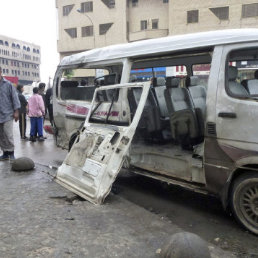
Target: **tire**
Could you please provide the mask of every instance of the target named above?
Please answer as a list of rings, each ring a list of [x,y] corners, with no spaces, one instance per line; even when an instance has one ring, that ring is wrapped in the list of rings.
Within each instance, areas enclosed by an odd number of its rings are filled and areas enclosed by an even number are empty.
[[[234,180],[230,199],[231,205],[231,209],[235,217],[243,226],[254,234],[258,235],[258,172],[248,172],[241,175]]]

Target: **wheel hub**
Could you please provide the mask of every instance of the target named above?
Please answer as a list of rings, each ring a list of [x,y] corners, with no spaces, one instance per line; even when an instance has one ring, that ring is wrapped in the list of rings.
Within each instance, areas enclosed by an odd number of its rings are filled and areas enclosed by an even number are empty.
[[[254,199],[251,206],[254,213],[255,214],[258,216],[258,197],[254,198]]]
[[[257,184],[255,185],[250,185],[244,189],[244,190],[242,193],[241,204],[241,208],[242,212],[248,221],[257,226],[258,226],[258,186]]]

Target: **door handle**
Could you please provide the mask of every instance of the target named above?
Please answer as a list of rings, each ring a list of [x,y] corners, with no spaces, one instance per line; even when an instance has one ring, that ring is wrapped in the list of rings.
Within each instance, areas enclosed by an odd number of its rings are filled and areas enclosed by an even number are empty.
[[[236,113],[232,112],[220,112],[219,114],[218,112],[218,117],[225,118],[237,118],[237,117]]]

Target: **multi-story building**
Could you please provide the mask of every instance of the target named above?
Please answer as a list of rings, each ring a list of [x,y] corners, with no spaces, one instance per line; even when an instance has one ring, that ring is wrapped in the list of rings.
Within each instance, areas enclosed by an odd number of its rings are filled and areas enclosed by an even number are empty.
[[[58,10],[59,32],[59,37],[57,45],[61,58],[70,54],[87,50],[98,47],[144,39],[164,36],[168,36],[168,0],[133,0],[129,1],[123,0],[94,0],[90,1],[76,0],[56,0],[56,6]]]
[[[258,27],[258,0],[220,0],[216,1],[208,0],[197,0],[193,1],[189,0],[174,1],[170,0],[68,0],[56,0],[56,6],[58,10],[59,32],[59,38],[57,44],[61,59],[64,56],[98,47],[140,40],[201,31],[224,29],[235,28]]]
[[[4,36],[0,35],[0,65],[2,69],[3,75],[11,80],[13,79],[24,85],[40,80],[40,63],[41,58],[40,47],[37,45],[19,40]]]
[[[248,28],[258,28],[258,0],[220,0],[216,1],[208,0],[204,1],[200,0],[193,1],[189,0],[182,0],[180,1],[172,1],[177,2],[169,6],[169,13],[171,13],[169,23],[169,34],[173,35],[174,34],[190,33],[192,32],[225,29]]]

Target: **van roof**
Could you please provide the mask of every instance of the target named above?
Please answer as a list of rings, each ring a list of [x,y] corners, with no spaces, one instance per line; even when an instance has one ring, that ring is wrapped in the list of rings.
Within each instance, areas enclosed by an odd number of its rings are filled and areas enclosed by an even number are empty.
[[[61,60],[60,65],[71,65],[116,59],[127,57],[138,57],[149,54],[156,54],[177,51],[188,49],[195,49],[218,45],[243,42],[258,41],[258,29],[232,29],[230,30],[223,30],[203,32],[180,35],[138,41],[136,42],[113,45],[101,48],[98,48],[65,57]]]

